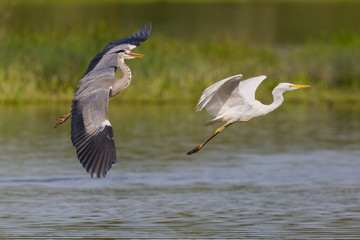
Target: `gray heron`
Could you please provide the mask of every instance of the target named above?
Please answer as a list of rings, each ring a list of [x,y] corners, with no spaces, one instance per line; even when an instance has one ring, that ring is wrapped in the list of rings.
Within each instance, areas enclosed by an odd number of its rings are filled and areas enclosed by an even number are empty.
[[[73,145],[76,149],[78,158],[82,165],[91,176],[99,178],[104,177],[111,167],[117,160],[112,126],[109,121],[108,116],[108,101],[129,86],[132,77],[130,68],[126,65],[124,59],[143,58],[143,55],[131,52],[131,50],[137,47],[149,38],[152,30],[152,24],[150,23],[147,29],[145,24],[142,29],[133,34],[109,43],[105,48],[92,59],[85,73],[78,83],[75,97],[72,102],[72,109],[70,113],[61,117],[55,127],[57,127],[64,122],[71,116],[71,138]],[[116,78],[115,74],[118,67],[123,73],[122,78]]]
[[[272,103],[268,105],[263,104],[259,101],[255,99],[255,93],[257,88],[266,77],[265,75],[255,77],[242,81],[240,81],[243,75],[239,74],[222,80],[212,85],[204,90],[196,107],[196,111],[200,111],[205,107],[208,113],[216,117],[205,124],[205,126],[220,122],[226,122],[226,124],[217,129],[205,142],[199,145],[187,153],[189,155],[193,154],[201,150],[203,146],[219,133],[232,124],[236,122],[248,121],[252,118],[265,115],[273,111],[281,105],[284,100],[283,93],[293,90],[310,87],[309,85],[297,85],[290,83],[280,83],[273,89],[272,94],[274,99]]]

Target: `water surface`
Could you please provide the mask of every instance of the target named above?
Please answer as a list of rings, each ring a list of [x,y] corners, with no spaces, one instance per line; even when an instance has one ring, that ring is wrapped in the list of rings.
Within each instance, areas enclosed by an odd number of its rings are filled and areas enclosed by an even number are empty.
[[[196,155],[186,156],[186,152],[209,136],[217,126],[203,127],[204,123],[211,117],[205,112],[195,113],[192,105],[176,106],[151,106],[110,104],[110,119],[113,125],[118,156],[118,161],[109,172],[106,179],[100,180],[91,179],[79,163],[71,143],[69,122],[57,129],[52,129],[56,118],[69,110],[69,106],[0,106],[0,127],[0,238],[33,238],[37,237],[54,238],[99,237],[196,238],[203,237],[207,238],[304,239],[316,238],[321,239],[358,239],[360,235],[360,163],[359,159],[360,127],[360,112],[353,109],[336,109],[304,107],[286,104],[271,114],[248,122],[233,125],[217,136]]]

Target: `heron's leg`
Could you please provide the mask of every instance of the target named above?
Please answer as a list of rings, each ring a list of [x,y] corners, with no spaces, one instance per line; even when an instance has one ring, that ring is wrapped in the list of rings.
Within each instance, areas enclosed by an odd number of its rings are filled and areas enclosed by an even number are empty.
[[[56,128],[67,120],[71,115],[71,113],[66,114],[68,115],[64,115],[59,118],[57,123],[54,128]]]
[[[202,147],[206,144],[213,138],[227,127],[230,126],[233,122],[229,123],[228,123],[215,130],[215,131],[205,142],[200,145],[199,145],[190,151],[186,153],[188,154],[186,155],[190,155],[199,151],[200,151]]]

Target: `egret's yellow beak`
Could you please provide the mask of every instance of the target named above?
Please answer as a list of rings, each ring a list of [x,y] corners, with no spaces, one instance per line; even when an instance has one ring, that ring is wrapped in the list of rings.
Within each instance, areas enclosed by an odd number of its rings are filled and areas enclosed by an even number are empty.
[[[293,85],[293,87],[298,88],[307,88],[312,86],[309,85]]]
[[[126,54],[132,57],[139,58],[143,58],[144,56],[145,55],[141,54],[130,52],[126,52]]]

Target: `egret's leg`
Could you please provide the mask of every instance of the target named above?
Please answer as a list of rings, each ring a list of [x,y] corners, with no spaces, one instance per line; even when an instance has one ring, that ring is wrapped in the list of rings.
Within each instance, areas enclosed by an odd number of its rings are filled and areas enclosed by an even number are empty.
[[[66,114],[68,115],[64,115],[59,118],[57,124],[55,125],[55,129],[56,128],[67,120],[71,115],[71,113]]]
[[[186,153],[188,154],[186,155],[190,155],[197,152],[201,150],[202,147],[206,144],[213,138],[227,127],[231,125],[233,123],[228,123],[226,124],[215,130],[215,131],[205,142],[200,145],[199,145],[190,151]]]

